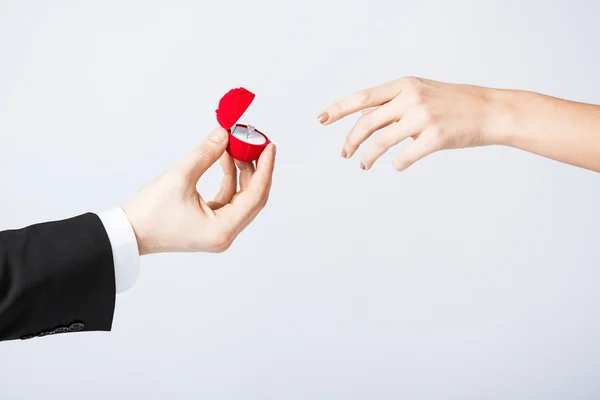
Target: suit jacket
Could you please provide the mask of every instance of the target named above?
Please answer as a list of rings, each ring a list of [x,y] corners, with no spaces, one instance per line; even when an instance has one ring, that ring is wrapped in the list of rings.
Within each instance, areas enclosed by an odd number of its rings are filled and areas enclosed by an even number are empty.
[[[96,214],[88,213],[70,219],[34,225],[23,229],[0,232],[0,340],[23,339],[79,331],[111,331],[116,296],[114,267],[111,245],[103,224]]]

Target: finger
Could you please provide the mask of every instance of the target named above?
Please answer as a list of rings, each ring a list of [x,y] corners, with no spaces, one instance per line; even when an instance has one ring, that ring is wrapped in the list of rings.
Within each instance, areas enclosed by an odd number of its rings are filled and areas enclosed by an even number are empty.
[[[401,80],[396,80],[371,88],[360,91],[335,103],[327,108],[319,115],[318,119],[322,124],[327,125],[337,121],[342,118],[361,110],[372,107],[376,107],[388,102],[400,93],[401,85]]]
[[[366,115],[372,112],[378,108],[379,107],[374,107],[376,108],[372,108],[361,111],[361,113],[362,115]]]
[[[361,168],[368,170],[372,167],[376,160],[386,153],[390,148],[399,144],[404,140],[421,132],[424,127],[422,120],[415,118],[408,113],[404,118],[397,123],[394,123],[381,130],[366,147],[361,159]]]
[[[275,145],[269,144],[262,153],[258,161],[256,170],[246,190],[238,194],[228,211],[227,217],[232,225],[231,229],[236,229],[249,223],[265,205],[270,191],[275,159]]]
[[[250,162],[244,162],[236,161],[237,166],[240,171],[239,181],[240,185],[240,191],[246,190],[250,182],[255,171],[254,163]]]
[[[398,97],[393,100],[379,107],[373,111],[361,117],[348,134],[342,152],[342,158],[351,158],[361,144],[376,131],[389,125],[399,120],[403,117],[407,103],[402,97]]]
[[[224,176],[222,180],[220,189],[215,197],[214,202],[222,205],[230,203],[237,190],[237,170],[231,156],[226,151],[221,157],[220,161]],[[216,208],[210,207],[214,210]]]
[[[441,150],[442,147],[439,143],[439,136],[432,130],[426,130],[410,145],[401,152],[393,162],[394,168],[399,171],[403,171],[409,167],[415,162],[436,151]]]
[[[223,207],[225,206],[225,204],[215,201],[210,201],[206,203],[207,206],[214,211],[218,210]]]
[[[248,191],[255,193],[258,197],[263,198],[267,196],[271,185],[274,168],[276,150],[275,145],[269,144],[263,152],[257,162],[256,170],[248,186]]]
[[[228,140],[228,132],[221,128],[217,128],[195,149],[183,160],[180,164],[190,182],[195,185],[200,178],[222,155],[225,151]]]

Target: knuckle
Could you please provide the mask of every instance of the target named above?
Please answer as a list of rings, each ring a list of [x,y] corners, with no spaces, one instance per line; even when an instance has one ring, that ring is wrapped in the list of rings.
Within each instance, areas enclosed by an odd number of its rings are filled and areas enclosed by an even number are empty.
[[[373,90],[371,89],[366,89],[358,93],[358,96],[359,102],[362,106],[366,106],[370,104],[373,98]]]
[[[405,151],[405,152],[400,154],[396,159],[393,164],[394,169],[397,171],[402,171],[408,167],[411,163],[410,159],[410,155]]]
[[[330,118],[330,119],[338,116],[344,113],[345,108],[344,106],[344,102],[340,101],[329,107],[328,111]]]
[[[421,106],[425,105],[426,101],[425,97],[422,91],[420,90],[415,89],[411,89],[407,91],[407,95],[409,100],[409,103],[413,105],[414,106]]]
[[[359,146],[359,142],[356,136],[357,135],[349,135],[346,140],[346,145],[351,148],[356,148]]]
[[[403,159],[401,159],[394,162],[393,167],[395,170],[399,172],[403,170],[405,164]]]
[[[417,117],[422,124],[427,126],[431,125],[434,121],[434,117],[431,109],[425,105],[420,105],[416,111]]]
[[[403,78],[402,78],[404,86],[407,88],[411,89],[415,89],[415,90],[420,88],[422,82],[419,78],[412,76],[408,76]]]
[[[360,131],[370,131],[368,132],[375,130],[376,126],[376,121],[372,113],[369,113],[360,118],[358,122],[357,123],[357,129]]]
[[[213,159],[215,156],[215,150],[211,147],[213,146],[202,146],[200,149],[200,158],[207,160]]]
[[[428,129],[433,137],[437,139],[443,139],[444,135],[444,133],[442,127],[434,124]]]
[[[386,148],[390,147],[391,143],[389,142],[391,142],[390,138],[386,135],[381,134],[373,138],[373,143],[376,147],[381,148]]]
[[[405,85],[405,90],[412,104],[419,105],[424,104],[425,100],[423,86],[418,78],[410,77],[406,78]]]
[[[413,104],[418,105],[424,105],[425,103],[425,98],[422,92],[418,90],[416,90],[411,93],[411,97]]]

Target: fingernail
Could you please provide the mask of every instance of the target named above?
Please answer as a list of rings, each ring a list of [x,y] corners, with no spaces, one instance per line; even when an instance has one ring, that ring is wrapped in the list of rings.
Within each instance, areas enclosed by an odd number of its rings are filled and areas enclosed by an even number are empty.
[[[225,131],[221,129],[216,129],[210,134],[209,139],[216,143],[220,143],[224,141],[225,137]]]
[[[343,158],[347,158],[347,153],[345,149],[343,149],[341,153],[341,155]]]
[[[324,124],[329,118],[329,114],[326,112],[324,112],[320,114],[317,119],[318,119],[319,123]]]
[[[363,163],[363,162],[360,163],[360,167],[362,170],[366,170],[366,168],[364,164]]]

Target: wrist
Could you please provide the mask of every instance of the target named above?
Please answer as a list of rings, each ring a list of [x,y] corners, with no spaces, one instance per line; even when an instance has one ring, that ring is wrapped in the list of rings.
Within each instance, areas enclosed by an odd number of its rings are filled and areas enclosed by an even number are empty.
[[[136,238],[139,255],[141,256],[153,253],[152,248],[148,243],[152,243],[148,235],[144,233],[143,226],[143,219],[138,216],[129,204],[125,204],[122,208],[128,218],[131,225]]]
[[[516,123],[516,118],[518,107],[518,102],[521,92],[513,90],[497,89],[490,89],[489,96],[488,109],[486,115],[486,120],[483,133],[485,144],[490,145],[500,145],[511,146],[514,141],[517,134]]]

